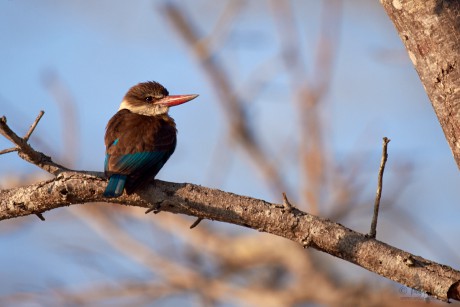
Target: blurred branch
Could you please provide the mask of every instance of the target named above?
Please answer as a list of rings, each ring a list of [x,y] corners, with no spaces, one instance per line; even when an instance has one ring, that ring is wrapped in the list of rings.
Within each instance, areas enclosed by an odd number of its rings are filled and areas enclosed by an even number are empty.
[[[181,261],[177,261],[171,257],[161,255],[146,244],[130,235],[117,223],[115,219],[102,210],[92,207],[92,209],[71,211],[90,227],[121,254],[142,265],[163,280],[163,284],[173,289],[197,293],[207,299],[216,300],[248,302],[258,306],[279,306],[286,302],[286,297],[280,294],[287,292],[282,289],[278,292],[260,288],[260,284],[241,286],[233,283],[231,278],[218,278],[205,273],[194,267],[190,268]],[[211,239],[215,244],[218,239],[221,247],[219,255],[223,261],[231,259],[233,264],[241,267],[240,254],[236,254],[236,245],[233,238],[215,237],[208,232],[204,233],[200,229],[183,235],[197,233],[207,237],[207,247],[201,246],[199,242],[194,242],[196,248],[204,252],[215,251],[208,248]],[[177,222],[169,224],[168,232],[185,232]],[[299,293],[305,293],[305,285],[293,282],[295,286],[303,289]],[[258,258],[257,264],[262,266],[266,261],[262,258]],[[170,222],[175,220],[169,216],[164,218]],[[245,256],[251,255],[246,247]],[[315,274],[311,274],[308,278],[314,278]],[[295,300],[291,292],[290,300]],[[328,289],[333,290],[333,286],[329,285]],[[135,212],[130,210],[131,216]],[[258,249],[263,249],[263,244]],[[271,259],[277,257],[272,255]]]
[[[78,146],[80,137],[80,131],[78,128],[78,113],[76,109],[76,103],[69,90],[64,84],[55,71],[51,70],[44,72],[42,80],[44,86],[50,93],[53,97],[55,102],[58,106],[61,116],[63,129],[61,129],[62,133],[62,138],[63,150],[61,156],[66,165],[72,166],[76,164],[77,157],[79,156],[79,146]]]
[[[303,203],[307,204],[310,212],[318,215],[320,205],[322,192],[325,188],[326,168],[326,160],[325,142],[323,136],[323,122],[320,111],[320,103],[328,90],[332,77],[333,65],[337,50],[338,36],[341,18],[341,0],[327,1],[322,1],[321,25],[319,39],[316,45],[317,52],[312,75],[309,81],[305,64],[302,60],[301,39],[298,29],[295,23],[295,15],[289,1],[278,1],[271,1],[273,15],[277,26],[281,43],[281,57],[284,63],[285,70],[289,77],[291,89],[298,109],[300,138],[299,151],[299,159],[302,170],[301,174],[303,178],[301,185]]]
[[[186,14],[184,9],[179,9],[174,3],[167,3],[162,6],[165,15],[173,25],[180,36],[189,47],[192,53],[202,66],[205,72],[217,93],[220,102],[230,123],[231,136],[247,153],[269,183],[274,194],[280,194],[284,191],[288,192],[287,186],[283,180],[279,171],[269,159],[256,136],[249,125],[250,121],[247,117],[244,106],[246,102],[235,93],[230,79],[225,69],[216,59],[206,44],[200,43],[202,41],[201,36],[193,23]]]
[[[373,305],[375,301],[382,306],[407,306],[405,301],[400,299],[400,293],[391,293],[380,288],[376,291],[362,284],[356,285],[347,281],[343,283],[337,282],[337,278],[330,278],[312,258],[301,246],[282,238],[254,232],[246,232],[242,235],[227,234],[223,231],[217,231],[216,223],[205,223],[189,232],[190,219],[180,215],[166,214],[154,220],[155,226],[179,239],[190,249],[189,253],[197,253],[199,258],[205,256],[204,265],[194,265],[194,271],[204,270],[203,274],[207,274],[210,263],[216,263],[218,273],[213,273],[214,279],[231,279],[234,275],[243,280],[254,279],[247,283],[237,283],[232,287],[247,288],[254,293],[265,297],[264,303],[252,301],[256,306],[295,306],[309,302],[329,306],[345,305],[350,306],[358,306],[364,301],[368,305]],[[138,210],[130,210],[126,207],[123,211],[131,217],[136,219],[135,224],[145,221],[145,216]],[[265,275],[273,269],[277,270],[274,277],[267,281]],[[239,300],[233,294],[221,301],[228,303],[229,300]],[[255,277],[249,275],[256,270],[260,273]],[[281,279],[280,285],[276,286],[272,284]],[[171,253],[175,255],[179,252],[175,250]]]
[[[202,47],[208,49],[211,54],[215,48],[219,46],[220,42],[224,40],[228,34],[228,30],[235,17],[241,10],[246,2],[246,0],[234,0],[232,1],[228,1],[226,7],[221,11],[223,11],[216,23],[214,27],[210,32],[210,34],[206,37],[205,37],[196,43],[204,46]]]
[[[160,299],[166,296],[177,294],[181,289],[171,287],[160,282],[143,281],[139,282],[132,282],[120,281],[114,285],[106,285],[93,284],[85,286],[78,290],[70,291],[56,287],[51,292],[43,293],[30,292],[28,293],[17,293],[12,295],[0,297],[0,303],[5,306],[22,306],[26,302],[30,302],[35,305],[44,306],[73,306],[104,305],[105,300],[109,300],[112,302],[117,299],[123,299],[124,301],[139,300],[139,296],[143,298],[141,302],[133,303],[132,306],[147,306],[153,299]]]
[[[368,287],[347,282],[339,284],[325,277],[316,265],[312,264],[303,248],[283,238],[264,235],[254,232],[239,236],[227,235],[221,231],[214,231],[203,225],[189,232],[189,219],[180,215],[166,214],[156,219],[149,219],[139,210],[133,210],[127,207],[112,208],[104,211],[103,204],[95,206],[81,206],[68,212],[74,213],[121,254],[148,267],[142,271],[151,272],[155,275],[154,281],[145,280],[141,281],[116,280],[116,287],[94,284],[78,290],[55,289],[46,294],[55,301],[60,299],[86,305],[95,305],[98,301],[120,299],[150,302],[155,299],[184,295],[193,297],[202,296],[206,299],[233,305],[242,305],[275,307],[282,306],[294,306],[307,302],[313,302],[329,306],[345,305],[350,306],[359,306],[364,300],[368,306],[377,302],[381,306],[407,306],[407,302],[400,299],[400,293],[381,289],[372,290]],[[145,253],[145,248],[136,246],[141,243],[153,250],[158,246],[157,242],[146,243],[138,238],[139,233],[132,235],[138,243],[126,243],[126,236],[123,232],[123,220],[127,217],[138,225],[147,222],[155,222],[155,228],[160,227],[163,241],[165,232],[174,235],[175,239],[170,241],[183,240],[186,250],[173,250],[169,255],[162,255],[159,251]],[[167,271],[160,263],[165,260],[182,264],[177,266],[177,271]],[[195,260],[187,265],[177,254],[192,258],[203,258],[202,262]],[[96,257],[102,258],[100,246],[94,246]],[[180,269],[181,265],[192,268],[194,275],[189,275],[187,267],[184,272]],[[199,278],[187,283],[187,278],[192,277],[199,273]],[[41,300],[37,297],[27,299],[36,302]],[[209,273],[209,266],[215,266],[213,273]],[[8,300],[0,299],[0,303],[7,305]],[[246,282],[235,282],[235,276]],[[103,249],[112,255],[115,250]],[[275,281],[266,279],[272,274]],[[163,257],[159,262],[151,258]],[[279,286],[272,284],[281,279]],[[154,241],[160,240],[156,232]],[[56,298],[52,297],[56,293],[60,295]],[[259,272],[254,277],[254,271]],[[116,288],[121,290],[116,293]]]

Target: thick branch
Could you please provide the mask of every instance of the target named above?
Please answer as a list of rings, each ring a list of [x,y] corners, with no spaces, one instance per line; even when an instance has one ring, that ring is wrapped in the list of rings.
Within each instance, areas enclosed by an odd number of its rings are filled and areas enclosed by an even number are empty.
[[[393,0],[380,0],[388,15],[395,25],[422,82],[432,104],[458,166],[460,169],[460,59],[459,55],[460,47],[460,1],[429,0],[423,1]]]
[[[378,274],[410,287],[427,293],[439,299],[444,300],[456,295],[451,288],[460,278],[460,272],[406,252],[356,232],[341,225],[300,211],[294,208],[288,210],[281,204],[275,204],[252,198],[186,183],[182,184],[158,181],[148,189],[132,196],[124,196],[110,201],[120,204],[148,208],[153,207],[157,210],[185,214],[196,217],[230,223],[277,235],[330,254],[353,263]],[[107,181],[97,176],[64,172],[54,179],[25,187],[0,191],[0,220],[44,212],[44,211],[73,204],[93,202],[108,202],[102,195]]]

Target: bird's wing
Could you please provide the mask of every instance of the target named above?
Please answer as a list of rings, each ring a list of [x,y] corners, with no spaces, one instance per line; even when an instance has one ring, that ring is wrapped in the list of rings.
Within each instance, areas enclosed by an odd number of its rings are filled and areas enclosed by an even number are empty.
[[[150,118],[132,113],[127,110],[121,110],[108,122],[105,138],[106,149],[105,170],[107,176],[114,174],[128,175],[128,179],[125,188],[128,194],[138,187],[154,178],[175,150],[176,144],[176,130],[173,120],[168,117],[162,118],[154,117]]]
[[[110,173],[125,174],[129,175],[140,171],[141,170],[152,170],[152,177],[159,171],[171,154],[170,152],[166,151],[155,151],[153,152],[143,152],[121,155],[113,155],[107,154],[106,157],[105,170]]]

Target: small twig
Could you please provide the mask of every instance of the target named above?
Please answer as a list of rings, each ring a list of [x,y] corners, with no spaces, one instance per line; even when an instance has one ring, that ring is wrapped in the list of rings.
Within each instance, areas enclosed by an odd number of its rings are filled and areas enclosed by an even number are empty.
[[[24,141],[28,141],[28,140],[35,129],[38,123],[44,114],[45,112],[42,110],[41,110],[38,115],[34,122],[33,122],[25,136],[23,137]]]
[[[14,148],[5,149],[0,151],[0,155],[5,154],[11,152],[18,151],[18,148],[16,147],[12,147]]]
[[[285,209],[289,212],[293,212],[291,211],[296,207],[292,206],[292,205],[289,201],[286,195],[287,194],[283,192],[282,194],[283,196],[283,205]]]
[[[190,229],[192,229],[196,227],[203,219],[204,218],[198,218],[190,227]]]
[[[147,214],[153,211],[154,210],[156,209],[153,207],[152,207],[145,211],[145,214]]]
[[[45,219],[43,215],[41,214],[43,213],[36,213],[36,215],[41,221],[45,221]]]
[[[19,137],[7,124],[7,120],[5,116],[0,118],[0,134],[10,141],[16,145],[16,150],[21,158],[29,162],[54,175],[57,175],[63,172],[71,170],[52,161],[51,158],[40,152],[32,148],[27,142],[44,113],[45,112],[41,111],[40,112],[36,119],[32,125],[24,138]],[[2,153],[16,151],[12,149],[2,150]]]
[[[391,140],[384,136],[383,141],[382,156],[380,166],[378,177],[378,183],[376,195],[374,205],[374,210],[370,231],[368,236],[372,238],[376,238],[376,230],[379,210],[380,202],[382,191],[383,179],[383,175],[386,163],[388,158],[387,149],[388,144]]]
[[[19,152],[24,142],[23,139],[18,136],[11,130],[7,124],[7,120],[5,116],[4,116],[0,118],[0,132],[3,136],[14,144],[16,144]]]
[[[147,214],[153,211],[154,214],[159,214],[157,213],[161,212],[161,205],[157,204],[151,207],[147,210],[146,209],[145,214]]]

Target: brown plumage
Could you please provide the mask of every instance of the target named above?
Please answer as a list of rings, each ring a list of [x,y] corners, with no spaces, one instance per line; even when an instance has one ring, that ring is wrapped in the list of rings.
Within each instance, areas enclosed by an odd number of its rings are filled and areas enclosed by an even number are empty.
[[[169,150],[172,145],[176,142],[176,127],[174,119],[166,114],[157,116],[147,116],[134,113],[126,109],[122,109],[113,116],[107,124],[105,138],[105,144],[107,149],[106,153],[112,155],[120,155],[155,150]],[[119,144],[130,144],[127,146],[111,146],[116,139],[118,139]]]
[[[147,116],[134,113],[126,109],[122,109],[115,114],[108,123],[105,138],[107,160],[106,169],[106,175],[118,174],[127,175],[127,180],[125,186],[126,194],[131,194],[136,189],[141,187],[149,182],[149,179],[153,179],[175,150],[177,140],[176,135],[177,132],[174,120],[166,114],[155,116]],[[140,153],[151,153],[152,158],[146,157],[138,163],[133,160],[128,166],[123,159],[130,154],[134,155]],[[115,140],[118,140],[114,146]]]
[[[176,136],[177,132],[175,122],[167,113],[169,107],[181,104],[193,99],[198,95],[182,95],[170,96],[167,90],[157,82],[145,82],[132,87],[125,96],[118,111],[110,120],[106,128],[105,141],[106,149],[105,172],[109,178],[109,183],[104,193],[105,197],[117,197],[121,195],[124,189],[129,194],[149,183],[157,174],[175,150],[177,141]]]

